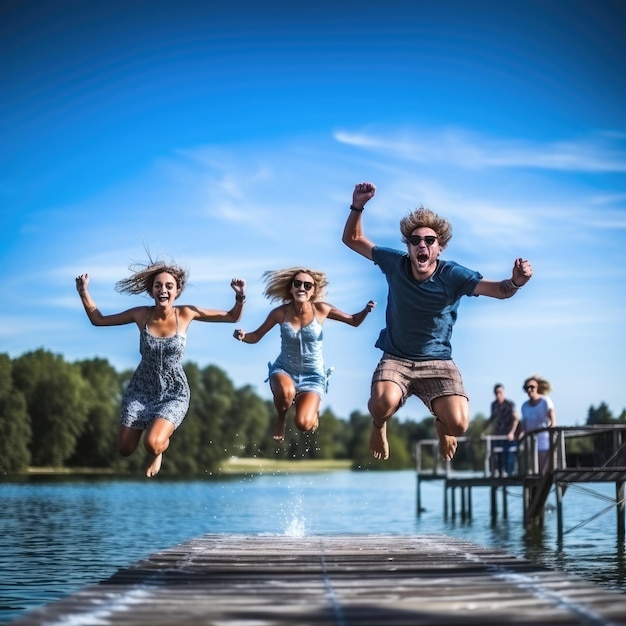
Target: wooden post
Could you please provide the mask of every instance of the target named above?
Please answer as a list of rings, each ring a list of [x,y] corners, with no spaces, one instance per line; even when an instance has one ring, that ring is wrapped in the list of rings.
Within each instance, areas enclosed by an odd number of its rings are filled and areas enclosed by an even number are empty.
[[[556,499],[557,521],[557,540],[561,543],[563,536],[563,495],[564,491],[561,483],[556,483]]]
[[[451,517],[453,521],[456,517],[456,489],[453,485],[450,490],[451,500]]]
[[[523,520],[524,528],[528,528],[529,524],[529,512],[531,497],[531,490],[529,485],[527,481],[524,481],[523,488]]]
[[[625,513],[624,492],[625,494],[624,485],[624,481],[616,481],[615,485],[616,489],[617,526],[617,537],[620,542],[624,541],[626,531],[625,524]]]
[[[465,486],[461,486],[461,517],[462,521],[466,521],[466,488]]]
[[[419,471],[417,472],[416,489],[416,515],[419,517],[422,511],[421,500],[421,484]]]

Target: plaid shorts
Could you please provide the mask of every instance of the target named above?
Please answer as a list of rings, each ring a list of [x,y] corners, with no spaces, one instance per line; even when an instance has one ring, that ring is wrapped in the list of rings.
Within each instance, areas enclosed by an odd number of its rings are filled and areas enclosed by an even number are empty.
[[[372,384],[379,381],[393,381],[402,389],[402,398],[398,408],[402,407],[410,395],[415,395],[426,405],[434,415],[431,402],[439,396],[458,395],[469,399],[464,388],[461,375],[453,360],[440,360],[414,361],[398,357],[388,353],[384,353],[374,372],[372,379]]]

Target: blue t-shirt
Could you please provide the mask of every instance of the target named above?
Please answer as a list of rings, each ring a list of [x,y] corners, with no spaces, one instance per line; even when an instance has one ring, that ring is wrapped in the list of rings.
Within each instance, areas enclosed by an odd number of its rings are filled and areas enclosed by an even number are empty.
[[[419,282],[412,276],[410,257],[403,251],[375,246],[372,251],[373,260],[385,275],[389,287],[386,314],[386,327],[381,331],[375,346],[398,357],[416,361],[435,360],[450,360],[452,354],[450,341],[461,297],[472,295],[477,284],[482,278],[481,274],[451,261],[438,260],[437,269],[427,281]]]

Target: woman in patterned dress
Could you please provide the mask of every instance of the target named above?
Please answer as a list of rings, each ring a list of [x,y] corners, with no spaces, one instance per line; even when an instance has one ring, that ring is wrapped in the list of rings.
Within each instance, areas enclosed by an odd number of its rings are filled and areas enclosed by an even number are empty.
[[[255,344],[275,325],[279,324],[281,335],[281,351],[276,361],[269,364],[269,382],[278,416],[272,439],[279,441],[285,440],[286,416],[291,405],[295,404],[295,425],[301,432],[313,432],[318,428],[321,397],[327,387],[327,373],[324,367],[322,352],[323,333],[322,326],[326,319],[341,321],[354,327],[359,326],[374,307],[376,302],[369,301],[363,310],[354,314],[348,314],[321,300],[328,282],[324,273],[308,269],[290,268],[282,270],[265,272],[264,277],[266,284],[264,295],[272,301],[283,301],[281,305],[271,311],[265,321],[255,331],[247,333],[240,329],[235,330],[234,337],[244,343]]]
[[[157,261],[144,266],[132,266],[133,275],[116,283],[116,290],[121,293],[134,294],[146,293],[154,299],[154,306],[138,306],[115,314],[103,315],[88,292],[89,276],[84,273],[76,277],[76,287],[88,317],[94,326],[111,326],[135,323],[139,329],[141,361],[132,377],[122,402],[118,440],[118,448],[121,455],[127,457],[135,451],[144,432],[144,447],[152,458],[146,472],[147,477],[153,477],[159,472],[164,451],[168,448],[172,434],[185,418],[189,405],[189,388],[182,364],[188,327],[193,320],[209,322],[236,322],[240,319],[245,298],[245,281],[236,277],[230,282],[235,294],[235,305],[228,311],[202,308],[192,305],[173,305],[184,289],[188,275],[187,271],[174,264]]]

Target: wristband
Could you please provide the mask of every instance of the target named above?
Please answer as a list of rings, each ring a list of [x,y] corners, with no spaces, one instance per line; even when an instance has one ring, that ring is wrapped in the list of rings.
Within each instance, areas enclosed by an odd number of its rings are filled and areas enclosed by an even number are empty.
[[[350,205],[350,209],[351,211],[355,211],[360,213],[363,212],[364,208],[365,207],[360,208],[360,209],[353,206],[355,205]]]
[[[236,302],[241,302],[241,303],[245,302],[246,298],[245,294],[239,295],[238,293],[235,297]]]

